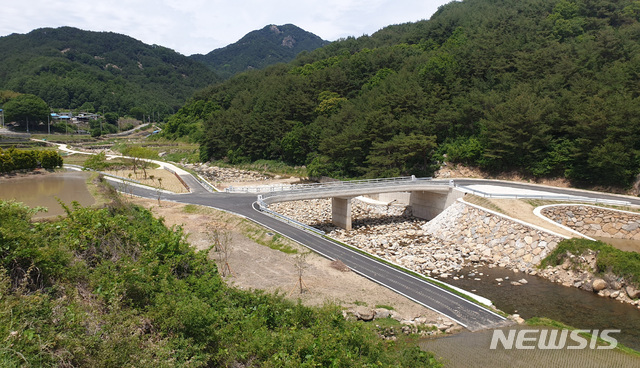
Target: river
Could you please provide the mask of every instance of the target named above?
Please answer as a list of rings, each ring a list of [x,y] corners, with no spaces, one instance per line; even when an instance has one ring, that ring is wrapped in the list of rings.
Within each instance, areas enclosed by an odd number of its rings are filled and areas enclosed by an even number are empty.
[[[457,281],[452,278],[443,279],[443,281],[490,299],[498,309],[510,314],[518,313],[522,317],[526,319],[533,317],[547,317],[577,328],[590,330],[599,329],[618,329],[622,331],[614,336],[622,343],[640,352],[640,310],[634,306],[607,298],[601,297],[594,293],[553,283],[543,278],[515,272],[507,269],[499,268],[478,267],[464,269],[457,276],[465,275]],[[520,286],[511,285],[510,281],[517,281],[521,279],[526,279],[528,283]],[[499,283],[496,278],[501,278],[505,281]]]

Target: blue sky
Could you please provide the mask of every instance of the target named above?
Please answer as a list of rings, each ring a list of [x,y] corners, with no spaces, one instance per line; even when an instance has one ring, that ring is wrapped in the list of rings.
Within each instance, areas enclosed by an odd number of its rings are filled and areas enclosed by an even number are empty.
[[[171,48],[183,54],[205,53],[235,42],[249,32],[271,24],[281,25],[291,23],[330,41],[345,37],[371,34],[388,25],[428,19],[439,7],[450,0],[296,0],[110,0],[17,0],[3,5],[0,11],[0,37],[15,33],[27,33],[36,28],[70,26],[93,31],[110,31],[127,35],[149,44],[156,44]]]

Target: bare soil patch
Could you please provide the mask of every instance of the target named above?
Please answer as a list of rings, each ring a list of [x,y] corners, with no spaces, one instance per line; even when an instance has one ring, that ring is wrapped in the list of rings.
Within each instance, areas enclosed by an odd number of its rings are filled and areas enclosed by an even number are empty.
[[[299,300],[306,305],[321,305],[330,301],[346,308],[363,307],[390,306],[403,317],[408,320],[420,317],[435,321],[439,318],[446,318],[392,291],[340,266],[338,262],[333,262],[314,253],[306,255],[307,266],[302,277],[307,292],[301,294],[298,285],[298,272],[295,266],[296,254],[290,254],[261,245],[258,241],[265,244],[280,243],[288,249],[294,249],[300,254],[309,250],[296,243],[272,233],[248,221],[223,212],[207,208],[162,201],[160,208],[157,201],[137,198],[133,202],[150,209],[156,216],[163,217],[167,226],[177,225],[182,226],[189,242],[199,250],[208,249],[212,244],[212,232],[217,229],[230,231],[232,236],[232,251],[228,261],[232,274],[224,279],[228,284],[245,289],[256,289],[280,293],[293,300]],[[213,259],[215,254],[211,251],[210,255]]]
[[[185,186],[180,182],[174,174],[164,169],[147,169],[147,177],[145,180],[142,170],[138,169],[135,174],[133,170],[120,170],[104,171],[107,173],[113,175],[132,179],[149,186],[166,190],[176,193],[187,193],[189,192]]]

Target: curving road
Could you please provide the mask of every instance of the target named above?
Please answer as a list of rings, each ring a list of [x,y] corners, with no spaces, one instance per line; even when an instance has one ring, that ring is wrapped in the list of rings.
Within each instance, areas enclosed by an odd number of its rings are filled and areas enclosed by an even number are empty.
[[[182,203],[207,206],[238,214],[275,231],[296,241],[317,253],[333,260],[339,259],[355,272],[400,294],[430,309],[445,315],[471,331],[500,326],[511,323],[503,317],[479,305],[461,297],[427,281],[397,269],[368,256],[313,233],[295,227],[275,219],[257,210],[256,194],[242,194],[212,193],[205,191],[191,175],[182,177],[192,189],[192,194],[161,194],[161,199]],[[157,199],[158,194],[155,190],[138,187],[129,187],[128,192],[138,196]]]
[[[333,260],[339,259],[354,271],[430,309],[445,315],[471,331],[503,326],[512,323],[503,317],[486,308],[482,307],[425,280],[390,266],[376,259],[353,250],[329,239],[280,221],[257,210],[255,194],[210,193],[192,176],[180,171],[179,175],[191,187],[191,194],[175,194],[161,193],[161,199],[182,203],[207,206],[238,214],[275,231],[296,241],[317,253]],[[626,200],[639,205],[640,200],[636,198],[561,188],[542,187],[537,185],[477,179],[455,180],[456,186],[487,184],[509,188],[540,190],[565,195],[576,195],[594,198]],[[158,198],[157,190],[134,186],[130,186],[127,191],[134,195],[154,199]]]

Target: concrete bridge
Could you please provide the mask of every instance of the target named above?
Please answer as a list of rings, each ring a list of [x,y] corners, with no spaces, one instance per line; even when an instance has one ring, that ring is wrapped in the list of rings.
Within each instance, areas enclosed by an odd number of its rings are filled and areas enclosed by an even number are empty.
[[[428,178],[418,178],[412,176],[408,177],[334,182],[319,184],[307,184],[267,188],[260,194],[258,199],[268,205],[273,203],[300,200],[331,198],[332,202],[332,222],[337,226],[348,230],[352,229],[352,222],[351,199],[363,195],[372,195],[386,193],[409,193],[409,204],[412,208],[413,216],[427,220],[431,220],[459,198],[464,196],[464,192],[457,190],[451,181],[435,180]]]

